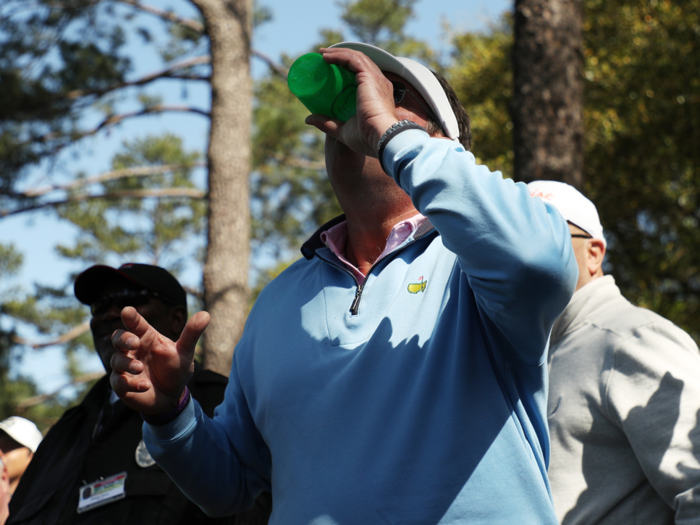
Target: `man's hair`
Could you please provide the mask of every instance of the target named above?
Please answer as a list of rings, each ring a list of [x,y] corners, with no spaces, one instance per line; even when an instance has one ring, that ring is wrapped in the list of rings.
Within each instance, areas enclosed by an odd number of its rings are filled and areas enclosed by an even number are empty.
[[[457,120],[459,132],[459,141],[468,152],[471,146],[471,136],[470,119],[468,114],[459,101],[454,90],[445,78],[436,72],[432,72],[441,85],[446,95]],[[428,133],[433,134],[442,130],[438,123],[429,117],[427,128]]]

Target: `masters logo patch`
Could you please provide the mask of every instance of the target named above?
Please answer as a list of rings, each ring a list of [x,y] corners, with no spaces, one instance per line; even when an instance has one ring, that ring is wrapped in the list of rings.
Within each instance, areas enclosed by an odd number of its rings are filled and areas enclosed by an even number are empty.
[[[414,294],[416,294],[420,292],[424,292],[427,285],[427,280],[423,281],[423,276],[421,276],[418,283],[412,283],[408,285],[408,292]]]

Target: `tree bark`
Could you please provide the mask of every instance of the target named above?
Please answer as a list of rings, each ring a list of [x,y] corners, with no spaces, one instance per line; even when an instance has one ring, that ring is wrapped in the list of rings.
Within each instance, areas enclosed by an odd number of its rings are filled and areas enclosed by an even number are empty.
[[[250,140],[252,84],[250,77],[249,61],[252,30],[252,0],[191,0],[203,15],[211,49],[211,124],[208,151],[209,179],[209,212],[207,252],[203,275],[204,300],[205,308],[211,315],[211,323],[203,337],[203,367],[228,376],[234,347],[241,335],[248,307],[248,281],[250,224],[248,179],[250,171]]]
[[[513,51],[514,91],[512,111],[514,146],[514,179],[518,181],[555,180],[566,182],[580,189],[583,182],[583,123],[582,30],[583,0],[515,0],[515,38]]]

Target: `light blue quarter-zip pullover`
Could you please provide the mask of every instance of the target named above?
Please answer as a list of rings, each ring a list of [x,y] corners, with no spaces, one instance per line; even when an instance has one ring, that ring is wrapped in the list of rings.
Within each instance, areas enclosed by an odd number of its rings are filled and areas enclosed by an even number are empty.
[[[549,450],[546,414],[546,348],[551,326],[572,296],[578,275],[567,224],[553,207],[530,195],[527,188],[475,164],[474,156],[455,142],[433,138],[417,129],[395,135],[384,151],[383,164],[433,226],[422,227],[370,270],[363,287],[319,238],[320,231],[302,248],[305,255],[265,288],[255,304],[235,353],[225,400],[210,420],[193,400],[178,418],[165,426],[144,425],[144,437],[151,454],[189,497],[214,516],[248,507],[262,489],[272,490],[273,500],[272,524],[348,525],[353,524],[556,524],[546,473]]]

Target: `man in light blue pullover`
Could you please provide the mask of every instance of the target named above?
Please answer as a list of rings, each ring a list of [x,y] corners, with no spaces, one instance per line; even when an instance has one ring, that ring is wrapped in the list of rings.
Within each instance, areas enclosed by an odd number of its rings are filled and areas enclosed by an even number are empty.
[[[326,61],[352,69],[357,79],[357,115],[344,123],[316,114],[306,121],[326,133],[326,164],[329,177],[345,215],[320,229],[302,248],[304,256],[265,288],[253,308],[234,356],[226,397],[213,419],[206,417],[186,389],[196,341],[210,320],[204,311],[192,316],[180,340],[174,343],[153,330],[133,309],[125,308],[122,316],[129,331],[115,331],[112,386],[127,404],[144,414],[144,439],[151,454],[190,498],[211,515],[225,515],[250,506],[261,490],[271,490],[274,502],[272,524],[556,524],[546,472],[549,452],[546,416],[546,347],[551,326],[572,295],[578,277],[568,227],[554,207],[530,196],[527,188],[477,165],[469,147],[468,119],[452,91],[422,65],[364,44],[343,43],[321,51]]]

